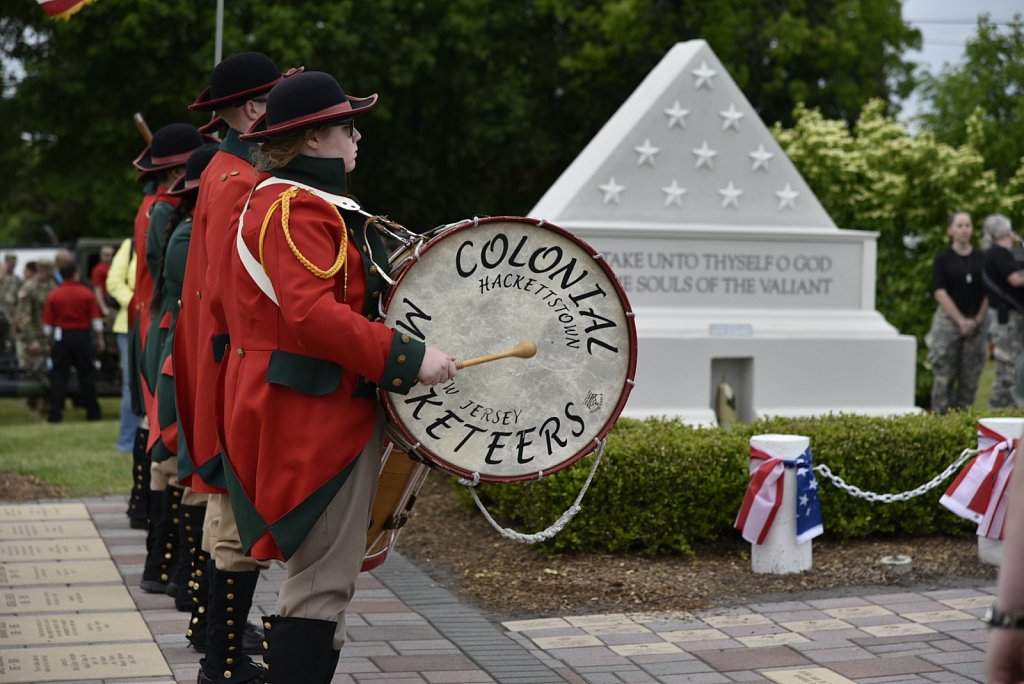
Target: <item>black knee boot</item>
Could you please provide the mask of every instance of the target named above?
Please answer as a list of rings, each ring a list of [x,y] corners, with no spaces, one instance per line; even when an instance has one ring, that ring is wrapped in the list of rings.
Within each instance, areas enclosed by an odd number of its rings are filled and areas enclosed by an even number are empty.
[[[208,608],[210,589],[210,578],[213,574],[214,564],[205,551],[200,548],[197,551],[191,578],[189,592],[192,603],[191,614],[186,636],[191,646],[200,653],[205,653],[207,641]]]
[[[162,493],[160,513],[157,522],[153,524],[153,545],[148,551],[140,587],[148,593],[165,593],[170,577],[170,572],[175,562],[178,546],[178,527],[180,520],[180,502],[183,491],[180,487],[168,486]]]
[[[208,631],[207,631],[211,585],[209,578],[216,572],[214,561],[208,558],[206,552],[199,549],[189,591],[193,607],[186,636],[191,646],[200,653],[205,653],[207,648]],[[249,655],[262,655],[264,651],[264,634],[262,628],[247,621],[242,633],[241,646],[242,652]]]
[[[332,621],[276,616],[264,617],[264,627],[267,645],[267,651],[264,659],[267,665],[267,676],[265,680],[268,684],[294,684],[299,682],[313,684],[330,681],[337,663],[338,651],[333,650],[333,640],[337,623]]]
[[[331,684],[336,667],[340,658],[340,650],[332,650],[328,667],[326,670],[325,676],[323,680],[323,684]]]
[[[264,681],[265,668],[252,660],[244,651],[242,643],[253,595],[259,576],[259,570],[239,572],[226,571],[214,568],[210,579],[211,587],[207,615],[207,630],[208,634],[205,657],[200,661],[200,671],[197,684],[238,684]]]
[[[166,589],[167,594],[174,597],[176,609],[183,612],[190,612],[193,606],[189,587],[196,557],[201,550],[202,533],[206,510],[206,506],[192,506],[182,505],[179,512],[178,539],[178,551],[177,558]]]
[[[164,493],[161,489],[160,491],[150,491],[147,495],[148,514],[146,519],[147,529],[147,533],[145,543],[147,553],[151,552],[155,542],[156,528],[163,515],[163,499]]]
[[[146,444],[148,440],[148,430],[144,428],[138,428],[136,432],[132,455],[132,488],[130,493],[127,513],[131,529],[148,529],[148,519],[150,508],[149,502],[150,496],[150,459],[146,451]]]

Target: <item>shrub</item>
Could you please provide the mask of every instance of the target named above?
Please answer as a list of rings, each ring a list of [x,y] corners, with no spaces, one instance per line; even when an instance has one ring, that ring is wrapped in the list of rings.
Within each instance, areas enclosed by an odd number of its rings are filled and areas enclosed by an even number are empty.
[[[978,417],[1015,415],[1013,410],[952,412],[944,416],[918,414],[890,417],[836,415],[808,418],[769,418],[727,429],[692,427],[673,419],[620,420],[608,437],[604,458],[575,518],[561,532],[539,546],[548,552],[593,552],[690,555],[698,547],[740,535],[732,526],[748,483],[749,438],[754,435],[772,433],[810,436],[815,465],[826,464],[834,474],[863,490],[880,494],[910,491],[940,475],[966,448],[976,448]],[[894,503],[870,502],[837,488],[818,472],[825,531],[830,538],[842,540],[872,536],[921,535],[973,535],[977,526],[956,516],[938,503],[954,476],[920,496]],[[593,465],[593,455],[539,482],[511,484],[484,483],[477,490],[494,518],[519,531],[532,533],[545,529],[572,505]],[[470,498],[464,487],[458,486],[466,502]]]

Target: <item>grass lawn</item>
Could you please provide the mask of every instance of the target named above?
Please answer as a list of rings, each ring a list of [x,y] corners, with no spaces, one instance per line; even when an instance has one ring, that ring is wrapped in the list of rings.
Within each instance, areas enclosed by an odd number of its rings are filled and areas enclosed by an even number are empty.
[[[113,493],[128,493],[131,486],[131,455],[115,451],[118,427],[119,397],[104,397],[99,399],[105,420],[91,423],[84,420],[84,410],[73,408],[66,409],[63,423],[51,425],[28,411],[23,398],[0,398],[0,470],[34,476],[48,483],[62,487],[70,497],[103,495]],[[981,411],[985,410],[994,375],[994,363],[988,360],[983,370],[974,406]]]
[[[988,399],[991,393],[992,386],[995,375],[995,365],[993,360],[989,359],[986,362],[981,374],[974,404],[974,407],[980,411],[986,410]]]
[[[116,397],[99,399],[104,420],[87,423],[84,410],[70,407],[64,413],[64,423],[50,424],[29,412],[23,398],[0,398],[0,470],[34,476],[46,482],[63,488],[69,497],[104,495],[112,493],[128,493],[131,486],[131,455],[116,451],[120,399]]]

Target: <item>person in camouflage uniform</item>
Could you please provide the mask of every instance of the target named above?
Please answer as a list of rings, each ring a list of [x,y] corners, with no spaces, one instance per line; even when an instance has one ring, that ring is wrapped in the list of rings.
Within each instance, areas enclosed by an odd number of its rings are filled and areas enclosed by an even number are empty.
[[[17,302],[14,313],[14,329],[18,344],[19,356],[18,360],[22,373],[22,378],[27,382],[38,384],[27,398],[30,409],[44,413],[46,408],[46,399],[49,389],[47,369],[48,347],[48,339],[43,329],[42,318],[43,308],[47,296],[55,287],[52,262],[43,260],[38,262],[35,277],[29,281],[18,291]]]
[[[3,266],[0,269],[0,347],[7,349],[13,349],[14,340],[13,331],[13,317],[19,291],[23,283],[16,273],[17,255],[9,253],[5,255]]]
[[[971,242],[973,227],[969,213],[957,210],[949,218],[947,230],[951,246],[934,258],[931,289],[937,305],[931,326],[925,338],[928,349],[927,359],[933,375],[931,411],[942,414],[951,409],[963,409],[973,404],[985,359],[986,337],[983,323],[986,319],[988,302],[982,276],[984,258],[981,252],[973,248]]]
[[[1015,397],[1013,392],[1017,362],[1024,353],[1024,270],[1012,251],[1019,238],[1013,230],[1010,220],[1002,214],[993,214],[985,218],[984,229],[986,240],[992,244],[986,253],[984,271],[985,283],[996,315],[989,325],[989,334],[992,341],[995,361],[995,374],[988,404],[988,408],[1018,407],[1024,405],[1020,397]]]
[[[37,272],[37,261],[30,261],[25,264],[22,276],[24,282],[18,292],[18,298],[20,299],[35,279]],[[15,305],[14,317],[12,317],[12,327],[11,334],[15,341],[16,356],[15,359],[20,369],[21,367],[21,361],[24,356],[23,346],[16,332],[15,320],[17,311],[17,305]]]

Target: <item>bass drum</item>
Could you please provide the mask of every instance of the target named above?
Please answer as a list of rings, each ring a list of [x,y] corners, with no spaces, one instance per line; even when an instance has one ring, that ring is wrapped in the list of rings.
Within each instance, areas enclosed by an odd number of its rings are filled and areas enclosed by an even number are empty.
[[[535,219],[500,217],[467,221],[440,229],[414,254],[407,249],[392,259],[394,285],[382,305],[385,322],[401,333],[413,336],[463,360],[509,349],[522,340],[534,341],[538,350],[533,358],[505,358],[461,370],[451,382],[433,387],[416,386],[406,395],[383,394],[393,437],[404,447],[457,476],[492,482],[524,481],[559,471],[595,450],[621,413],[634,381],[637,351],[634,317],[622,288],[606,261],[581,239],[560,228]]]

